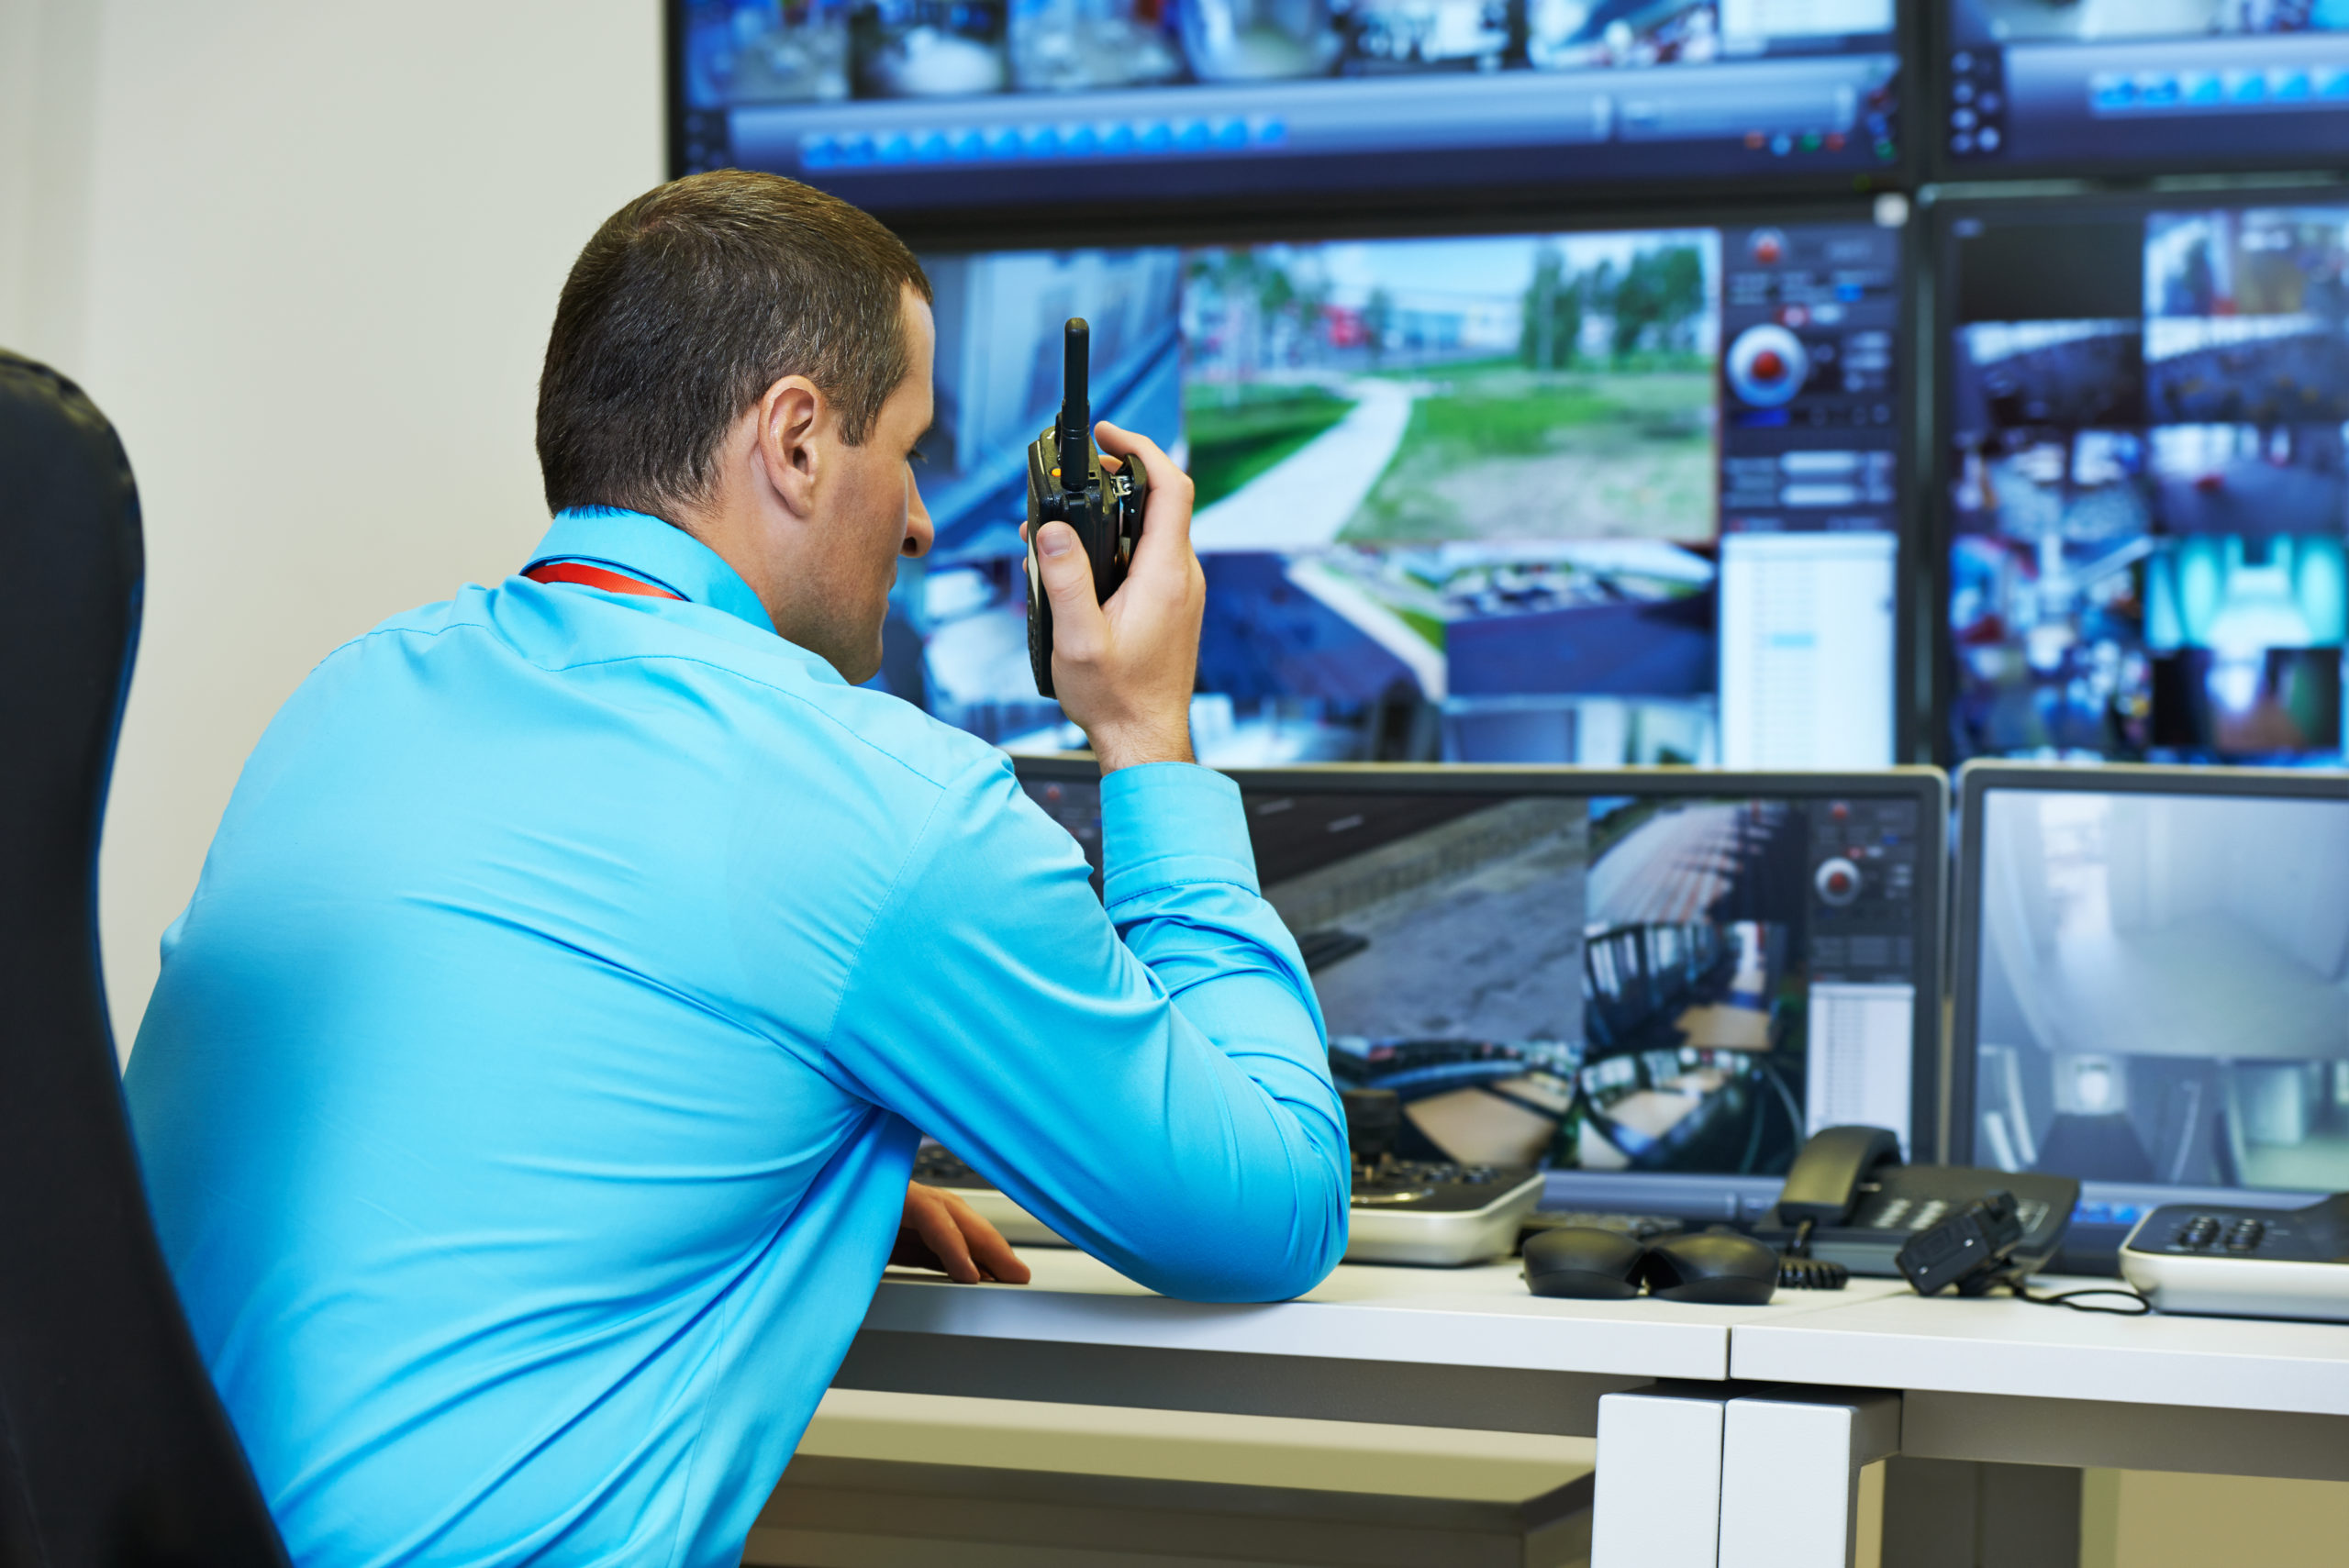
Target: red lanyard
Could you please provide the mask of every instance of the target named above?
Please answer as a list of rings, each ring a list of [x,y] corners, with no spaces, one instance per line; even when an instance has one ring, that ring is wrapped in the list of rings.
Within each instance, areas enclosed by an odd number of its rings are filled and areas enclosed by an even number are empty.
[[[683,601],[683,595],[619,573],[574,562],[551,562],[533,566],[521,575],[540,583],[567,583],[623,594]]]

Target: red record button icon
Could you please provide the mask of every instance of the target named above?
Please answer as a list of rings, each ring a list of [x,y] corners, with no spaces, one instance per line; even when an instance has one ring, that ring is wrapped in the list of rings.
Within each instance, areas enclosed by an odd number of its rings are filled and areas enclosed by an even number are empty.
[[[1809,355],[1799,337],[1782,326],[1765,324],[1746,328],[1732,343],[1724,366],[1732,392],[1745,404],[1764,407],[1779,407],[1793,400],[1809,376]]]
[[[1814,875],[1815,889],[1823,903],[1837,908],[1849,906],[1858,898],[1862,886],[1862,874],[1858,866],[1851,860],[1838,856],[1821,862]]]

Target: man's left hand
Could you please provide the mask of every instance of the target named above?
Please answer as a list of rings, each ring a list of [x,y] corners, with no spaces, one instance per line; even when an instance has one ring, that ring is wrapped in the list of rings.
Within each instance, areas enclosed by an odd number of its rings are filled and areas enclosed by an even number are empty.
[[[888,1260],[892,1265],[941,1271],[956,1283],[970,1284],[986,1281],[1025,1284],[1031,1273],[996,1228],[952,1192],[909,1183],[899,1236]]]

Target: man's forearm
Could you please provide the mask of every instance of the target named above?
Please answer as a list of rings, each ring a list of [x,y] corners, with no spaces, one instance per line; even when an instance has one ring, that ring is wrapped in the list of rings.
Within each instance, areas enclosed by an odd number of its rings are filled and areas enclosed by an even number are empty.
[[[1189,764],[1135,765],[1103,778],[1104,895],[1097,903],[1075,845],[996,760],[951,783],[896,880],[885,913],[861,944],[825,1053],[843,1079],[948,1143],[1057,1232],[1153,1289],[1197,1300],[1271,1300],[1312,1287],[1345,1246],[1349,1170],[1341,1108],[1330,1082],[1321,1021],[1294,940],[1258,892],[1238,791],[1229,779]]]
[[[1192,764],[1196,761],[1186,723],[1174,727],[1113,728],[1105,728],[1090,738],[1101,773],[1105,775],[1129,768],[1164,762]]]
[[[1295,1201],[1322,1212],[1296,1217],[1335,1243],[1313,1277],[1342,1251],[1348,1170],[1342,1114],[1328,1073],[1326,1037],[1319,1007],[1293,937],[1257,889],[1244,817],[1230,781],[1193,767],[1167,767],[1105,777],[1103,802],[1105,904],[1129,950],[1149,966],[1182,1018],[1274,1101]]]

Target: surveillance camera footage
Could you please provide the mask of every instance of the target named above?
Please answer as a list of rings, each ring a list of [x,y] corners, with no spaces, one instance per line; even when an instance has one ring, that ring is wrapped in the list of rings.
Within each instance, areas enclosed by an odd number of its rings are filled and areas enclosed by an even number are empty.
[[[1487,184],[1681,177],[1863,180],[1898,165],[1899,60],[1892,0],[674,0],[684,172],[740,165],[804,177],[878,211],[1153,195],[1163,199],[1459,186],[1464,170]]]
[[[2321,1193],[2349,1188],[2349,801],[1996,789],[1986,796],[1974,1117],[1976,1162],[2118,1184],[2262,1188]]]
[[[1023,451],[1060,401],[1060,323],[1074,314],[1092,322],[1094,412],[1158,441],[1197,485],[1193,536],[1209,583],[1193,731],[1202,760],[1230,766],[1353,759],[1866,766],[1890,761],[1896,528],[1898,232],[1843,224],[1152,250],[954,254],[926,259],[938,294],[937,417],[918,479],[938,535],[929,561],[900,573],[883,677],[890,690],[1014,751],[1057,751],[1082,741],[1034,687],[1026,655]]]
[[[2226,164],[2269,167],[2326,161],[2349,145],[2349,5],[2340,0],[1943,0],[1949,52],[1939,110],[1943,148],[1976,175],[2032,167],[2090,169]]]
[[[1909,1129],[1917,966],[1932,937],[1918,890],[1920,809],[1912,797],[1780,800],[1271,790],[1242,784],[1264,894],[1296,937],[1324,1012],[1340,1084],[1393,1089],[1405,1100],[1405,1156],[1606,1173],[1776,1174],[1817,1127],[1854,1122]],[[1099,862],[1097,784],[1029,775],[1026,790]]]
[[[1955,665],[1950,719],[1956,755],[2314,764],[2341,760],[2344,735],[2343,649],[2349,635],[2349,206],[2156,212],[2098,222],[2095,234],[2063,237],[2101,270],[2043,283],[2009,264],[2041,244],[2029,222],[1966,219],[1956,239],[1962,317],[1956,327],[1952,409],[1950,620]],[[2046,318],[2041,312],[2085,307],[2092,317]]]

